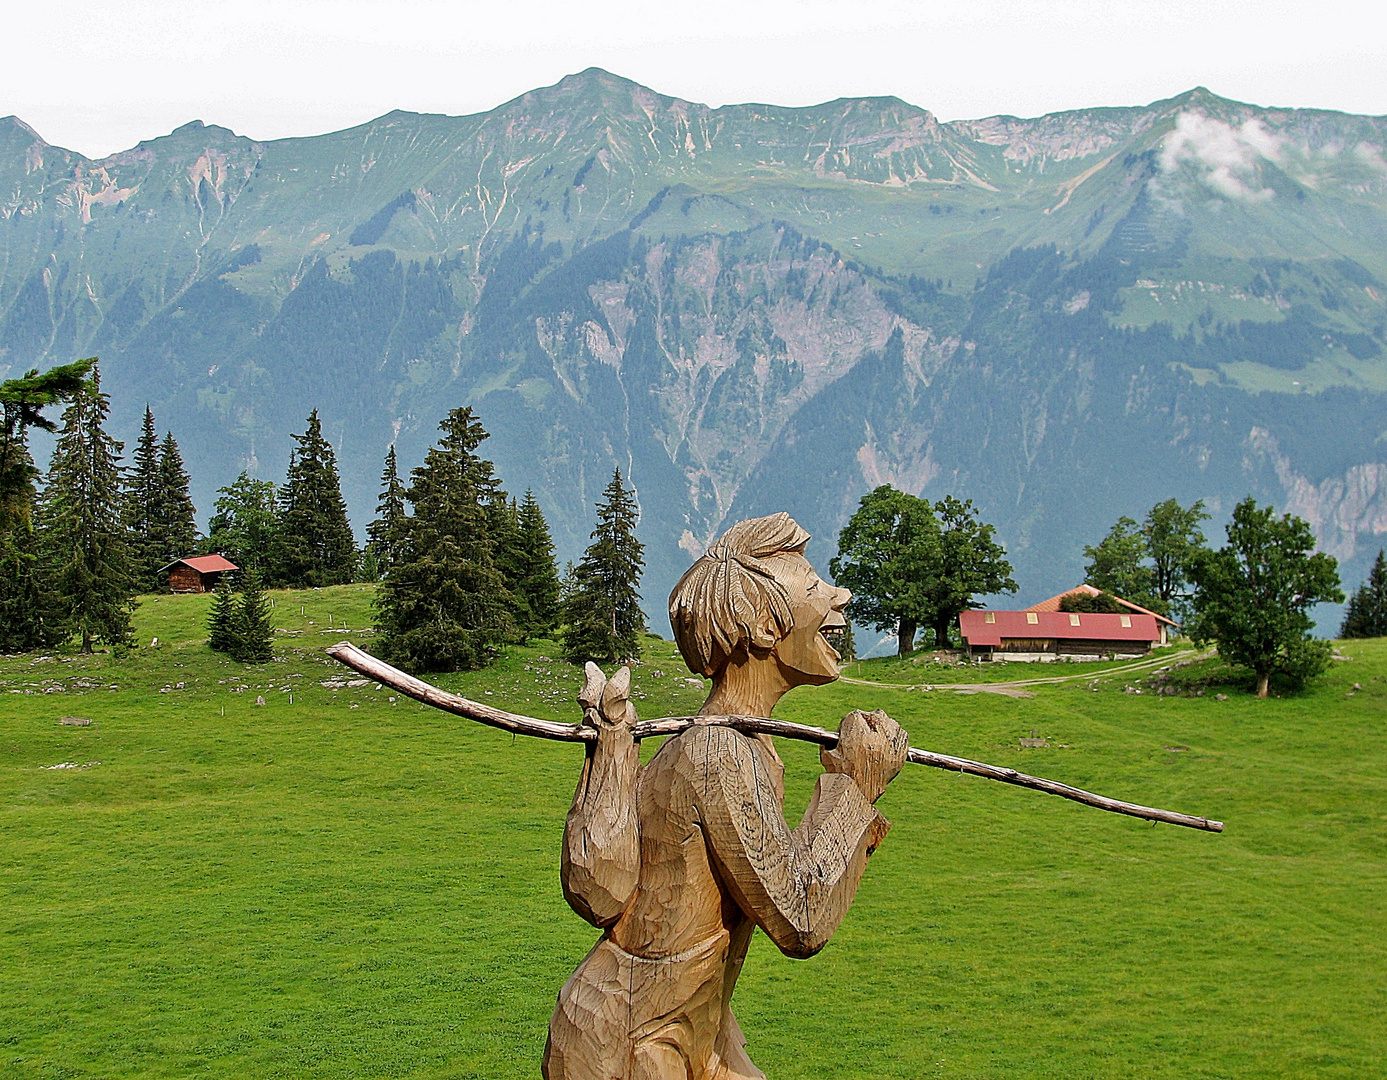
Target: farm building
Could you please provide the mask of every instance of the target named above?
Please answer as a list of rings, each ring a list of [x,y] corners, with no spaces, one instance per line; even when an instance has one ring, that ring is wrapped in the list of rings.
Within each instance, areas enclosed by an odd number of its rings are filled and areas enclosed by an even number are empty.
[[[240,569],[220,554],[179,559],[161,568],[160,573],[167,573],[170,590],[175,593],[201,593],[213,590],[222,573]]]
[[[1059,612],[1064,598],[1071,596],[1083,596],[1096,597],[1102,594],[1100,590],[1089,584],[1082,584],[1025,609],[1032,612]],[[1160,631],[1159,645],[1167,644],[1168,630],[1179,625],[1173,620],[1113,594],[1112,598],[1132,614],[1146,615],[1155,619]]]
[[[1162,630],[1153,614],[1070,613],[1055,611],[991,611],[969,610],[960,615],[960,631],[970,659],[1029,661],[1118,659],[1141,657],[1162,640]]]

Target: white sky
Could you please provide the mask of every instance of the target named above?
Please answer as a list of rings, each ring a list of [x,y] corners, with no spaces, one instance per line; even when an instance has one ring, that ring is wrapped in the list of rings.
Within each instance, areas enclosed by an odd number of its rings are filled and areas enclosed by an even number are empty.
[[[750,100],[801,106],[841,96],[892,94],[952,119],[1006,113],[1029,116],[1066,108],[1147,103],[1202,84],[1221,95],[1267,105],[1310,106],[1387,115],[1387,5],[1378,0],[1144,0],[944,0],[912,3],[901,0],[704,0],[679,4],[606,0],[509,4],[435,0],[117,0],[19,4],[8,0],[0,10],[0,115],[16,114],[52,143],[100,157],[198,118],[258,139],[319,133],[359,123],[394,109],[460,114],[487,110],[518,94],[595,64],[666,93],[714,105]]]

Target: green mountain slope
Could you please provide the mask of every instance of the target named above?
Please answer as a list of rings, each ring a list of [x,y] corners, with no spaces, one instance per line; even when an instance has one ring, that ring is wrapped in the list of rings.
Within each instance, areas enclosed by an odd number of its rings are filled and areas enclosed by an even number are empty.
[[[147,400],[185,445],[201,506],[242,467],[278,479],[293,431],[316,405],[337,448],[358,528],[369,518],[380,457],[396,438],[403,463],[418,460],[444,410],[471,401],[495,436],[488,447],[512,489],[534,488],[554,523],[561,556],[581,549],[593,500],[617,463],[630,473],[642,503],[652,611],[687,560],[735,515],[789,507],[823,540],[810,552],[825,563],[832,535],[865,489],[886,480],[933,497],[949,491],[974,498],[1000,527],[1029,598],[1075,581],[1083,547],[1117,517],[1172,495],[1226,509],[1248,491],[1307,516],[1352,576],[1387,533],[1387,119],[1245,106],[1198,89],[1152,106],[948,123],[897,99],[840,100],[802,110],[750,104],[715,109],[669,97],[594,69],[472,117],[396,113],[330,136],[259,143],[196,122],[99,162],[49,145],[14,117],[0,122],[0,374],[98,352],[127,434]]]

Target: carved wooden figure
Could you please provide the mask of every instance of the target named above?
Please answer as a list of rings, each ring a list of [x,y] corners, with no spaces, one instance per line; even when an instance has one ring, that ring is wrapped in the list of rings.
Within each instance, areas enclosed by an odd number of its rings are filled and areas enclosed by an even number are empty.
[[[565,895],[576,912],[605,933],[560,991],[542,1063],[546,1080],[749,1080],[765,1076],[750,1060],[729,1003],[754,930],[758,925],[786,955],[809,958],[829,941],[853,899],[868,858],[890,826],[872,806],[906,761],[907,735],[884,712],[853,712],[843,719],[836,748],[821,751],[824,772],[798,828],[788,829],[783,814],[783,765],[768,734],[746,735],[728,726],[696,725],[667,740],[647,766],[639,766],[627,667],[608,680],[590,664],[581,701],[585,724],[595,729],[563,836],[562,881]],[[826,683],[838,677],[838,655],[824,635],[842,627],[850,593],[822,582],[803,554],[809,536],[785,513],[737,523],[683,576],[670,597],[670,616],[681,652],[692,670],[714,680],[701,715],[768,717],[779,698],[793,686]]]

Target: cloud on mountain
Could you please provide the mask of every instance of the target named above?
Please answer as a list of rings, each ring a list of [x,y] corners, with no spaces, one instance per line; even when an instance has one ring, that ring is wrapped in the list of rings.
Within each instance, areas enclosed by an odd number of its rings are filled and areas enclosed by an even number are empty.
[[[1259,120],[1250,117],[1237,127],[1196,112],[1183,112],[1177,119],[1175,129],[1163,141],[1160,163],[1164,174],[1174,174],[1183,166],[1192,167],[1205,186],[1230,199],[1248,202],[1270,200],[1275,192],[1261,184],[1257,169],[1261,161],[1280,162],[1284,140],[1266,129]]]

